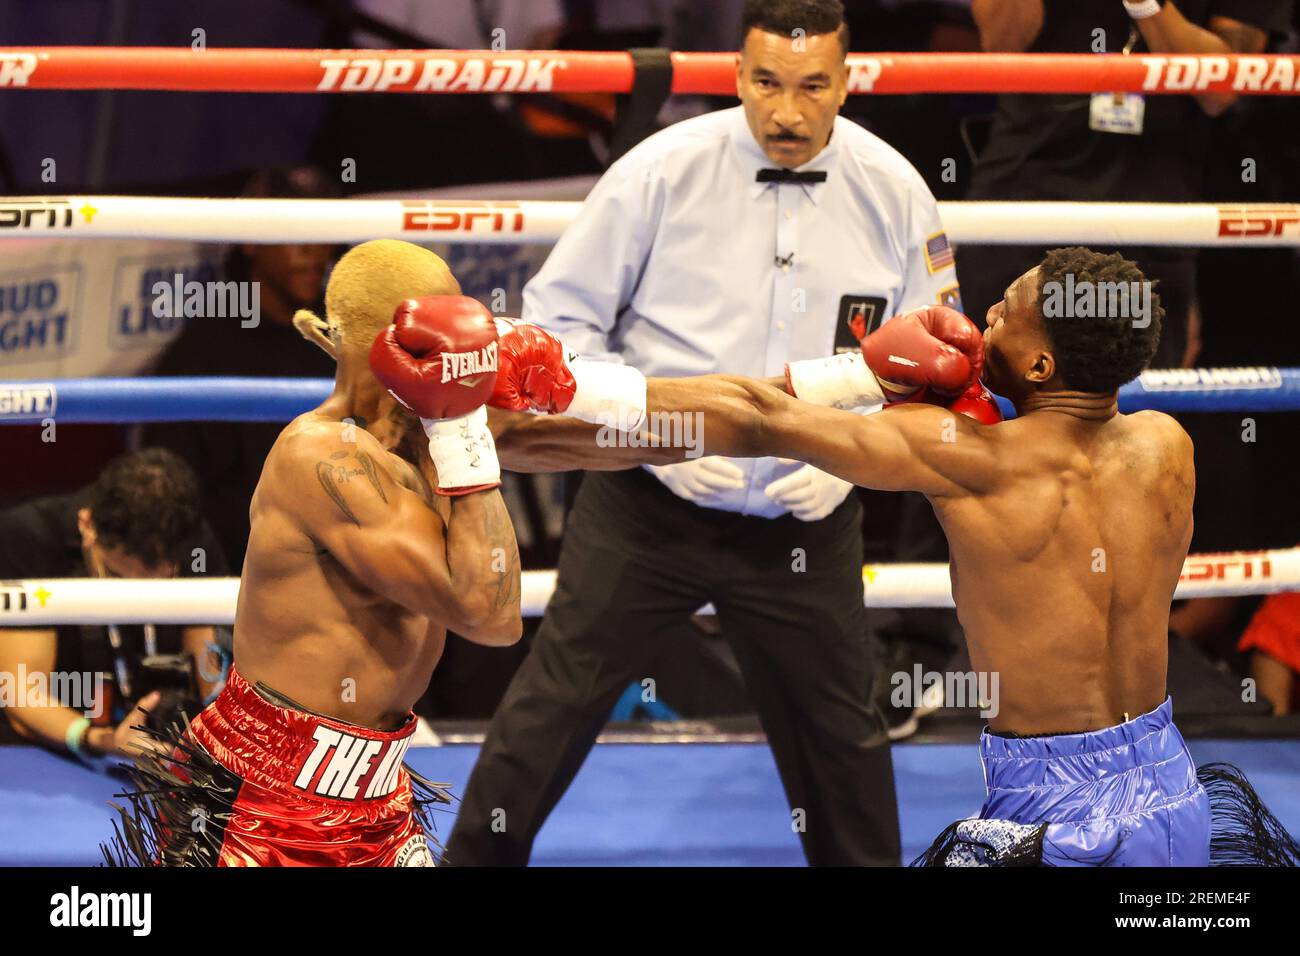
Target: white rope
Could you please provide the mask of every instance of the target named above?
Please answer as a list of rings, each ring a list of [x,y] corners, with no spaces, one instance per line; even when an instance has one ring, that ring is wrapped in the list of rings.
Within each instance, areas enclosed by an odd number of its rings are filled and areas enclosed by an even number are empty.
[[[15,222],[0,238],[58,238],[159,239],[216,242],[317,243],[353,243],[376,238],[394,238],[422,242],[459,242],[509,244],[553,244],[576,216],[580,203],[569,201],[501,201],[371,199],[313,200],[75,196],[24,199],[0,198],[0,213]],[[1181,246],[1300,246],[1300,204],[1190,204],[1050,202],[941,202],[938,209],[953,242]]]
[[[55,624],[195,624],[233,624],[239,590],[239,578],[129,579],[40,579],[0,582],[0,624],[12,627],[41,626]]]
[[[0,626],[31,627],[58,624],[233,624],[238,595],[239,578],[205,579],[49,579],[0,582]],[[1279,550],[1193,555],[1188,557],[1176,597],[1238,596],[1300,590],[1300,548]],[[871,607],[953,607],[947,564],[870,564],[863,569],[865,605]],[[525,617],[541,616],[554,589],[556,573],[552,570],[523,572],[521,603]],[[701,612],[713,613],[708,605]]]

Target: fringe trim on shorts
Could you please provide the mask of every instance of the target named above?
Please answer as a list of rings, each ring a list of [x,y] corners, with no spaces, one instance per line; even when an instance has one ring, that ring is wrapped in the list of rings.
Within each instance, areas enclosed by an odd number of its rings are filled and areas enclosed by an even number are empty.
[[[1269,811],[1243,773],[1235,766],[1225,763],[1213,763],[1198,768],[1197,777],[1209,796],[1211,815],[1210,866],[1272,866],[1293,867],[1300,866],[1300,845],[1279,820]]]
[[[436,783],[425,777],[408,764],[403,763],[409,776],[413,799],[414,812],[436,859],[440,860],[446,849],[436,836],[436,821],[435,814],[445,812],[445,808],[453,802],[453,797],[449,789],[451,783]]]
[[[1300,866],[1300,844],[1267,808],[1242,772],[1231,764],[1215,763],[1198,768],[1196,777],[1208,795],[1211,821],[1210,866]],[[1043,841],[1047,824],[1041,824],[1011,842],[985,839],[974,824],[997,821],[965,820],[952,824],[941,833],[928,850],[913,861],[912,866],[978,865],[999,867],[1048,865],[1042,859]],[[1084,862],[1096,866],[1106,866],[1120,847],[1122,839],[1104,859]]]
[[[114,795],[127,801],[127,806],[110,803],[118,815],[114,822],[114,838],[100,846],[107,867],[216,867],[227,823],[231,818],[242,781],[187,736],[188,718],[182,715],[183,722],[173,721],[163,732],[142,728],[158,745],[158,751],[137,755],[126,769],[134,789]],[[453,802],[447,784],[433,783],[405,764],[411,781],[413,810],[436,856],[444,849],[435,837],[434,809]],[[178,763],[175,752],[185,755]]]
[[[173,721],[164,731],[142,728],[153,741],[157,750],[137,755],[125,767],[133,789],[115,795],[128,804],[109,803],[117,813],[112,841],[100,845],[107,867],[150,867],[215,866],[239,788],[239,780],[212,758],[205,750],[192,744],[187,735],[188,717],[182,714],[182,721]],[[180,777],[178,769],[190,779]],[[174,758],[183,755],[181,763]]]

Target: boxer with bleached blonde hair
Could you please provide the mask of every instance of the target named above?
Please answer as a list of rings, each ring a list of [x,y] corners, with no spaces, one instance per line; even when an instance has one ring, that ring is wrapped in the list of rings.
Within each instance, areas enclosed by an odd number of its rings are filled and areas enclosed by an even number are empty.
[[[116,839],[104,850],[109,862],[126,865],[432,865],[424,806],[450,798],[408,770],[402,759],[417,724],[411,709],[442,655],[447,628],[480,645],[509,645],[521,637],[519,559],[513,530],[499,491],[500,471],[484,408],[496,378],[497,330],[486,308],[465,296],[443,260],[423,248],[401,241],[377,240],[354,247],[338,262],[327,285],[325,318],[300,310],[295,327],[337,360],[334,390],[323,403],[287,425],[268,456],[250,508],[251,530],[234,627],[234,663],[226,689],[185,727],[172,728],[170,753],[137,762],[131,813],[123,812]]]

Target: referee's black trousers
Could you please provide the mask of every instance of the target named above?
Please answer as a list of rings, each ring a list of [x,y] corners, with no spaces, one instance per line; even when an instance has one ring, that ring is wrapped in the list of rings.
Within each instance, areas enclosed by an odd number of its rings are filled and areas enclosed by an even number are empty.
[[[445,863],[452,865],[524,865],[538,831],[578,771],[616,701],[632,682],[656,677],[647,671],[658,637],[708,602],[714,603],[770,743],[791,809],[788,825],[800,835],[807,860],[814,865],[898,865],[900,844],[892,760],[882,720],[871,701],[873,662],[865,629],[862,593],[861,506],[854,494],[822,522],[754,517],[699,507],[676,497],[644,470],[587,474],[568,519],[560,555],[557,588],[529,651],[494,715],[448,843]],[[656,680],[656,695],[671,704],[671,688]]]

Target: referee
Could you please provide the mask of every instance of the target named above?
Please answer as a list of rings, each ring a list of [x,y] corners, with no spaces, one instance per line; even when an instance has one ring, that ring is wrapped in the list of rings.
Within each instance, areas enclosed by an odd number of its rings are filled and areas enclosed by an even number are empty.
[[[531,648],[495,714],[448,844],[446,862],[453,865],[523,865],[541,826],[576,774],[616,701],[630,683],[643,679],[659,638],[712,601],[762,721],[810,865],[896,865],[901,855],[892,762],[881,717],[870,701],[873,671],[863,609],[861,507],[849,484],[801,462],[706,457],[667,466],[586,475],[564,533],[556,590]],[[849,348],[888,316],[937,302],[959,306],[953,259],[932,196],[918,173],[893,148],[837,113],[846,98],[848,37],[839,0],[750,0],[745,7],[736,85],[742,106],[688,119],[645,140],[606,171],[524,295],[523,319],[544,326],[588,358],[627,362],[653,377],[707,374],[780,375],[787,363]]]

